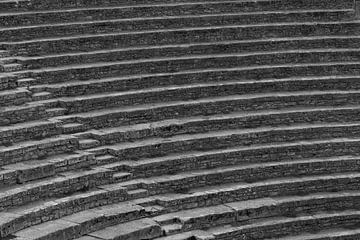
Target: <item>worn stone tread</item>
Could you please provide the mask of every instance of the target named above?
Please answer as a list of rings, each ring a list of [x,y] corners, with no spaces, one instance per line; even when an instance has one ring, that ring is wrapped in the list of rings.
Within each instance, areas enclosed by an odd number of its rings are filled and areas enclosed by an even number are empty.
[[[192,28],[172,29],[163,29],[155,31],[154,30],[144,31],[123,32],[119,34],[110,33],[106,34],[86,34],[82,35],[65,37],[49,38],[45,38],[33,40],[29,40],[9,42],[1,42],[0,44],[6,45],[7,44],[14,46],[14,45],[27,43],[38,42],[47,42],[63,40],[67,40],[81,38],[88,38],[100,36],[124,35],[130,35],[146,33],[164,33],[178,31],[184,31],[186,32],[200,30],[220,29],[235,28],[245,28],[258,27],[256,28],[274,26],[278,27],[287,26],[310,26],[314,25],[318,26],[325,25],[339,25],[339,26],[347,24],[357,24],[360,22],[357,20],[352,21],[345,21],[323,22],[319,23],[315,22],[308,22],[286,23],[263,24],[245,25],[230,25],[210,27],[196,27]]]

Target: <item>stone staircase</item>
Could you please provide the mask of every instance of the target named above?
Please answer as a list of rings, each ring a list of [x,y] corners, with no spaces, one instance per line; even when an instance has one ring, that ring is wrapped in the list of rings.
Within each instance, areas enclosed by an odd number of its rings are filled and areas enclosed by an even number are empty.
[[[232,239],[251,240],[331,240],[360,239],[360,39],[359,2],[352,0],[202,0],[121,0],[76,0],[0,0],[0,239],[9,240],[151,240],[228,240]]]

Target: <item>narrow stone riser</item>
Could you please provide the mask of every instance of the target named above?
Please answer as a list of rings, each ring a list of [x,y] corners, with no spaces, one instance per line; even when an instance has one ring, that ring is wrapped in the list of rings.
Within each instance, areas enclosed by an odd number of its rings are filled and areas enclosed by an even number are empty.
[[[263,26],[237,26],[218,28],[210,28],[191,30],[183,30],[181,29],[169,31],[161,31],[151,32],[114,34],[102,36],[84,37],[43,41],[33,41],[15,44],[11,43],[3,44],[3,47],[11,51],[15,54],[22,55],[36,55],[65,52],[99,50],[124,47],[173,44],[188,43],[213,42],[235,40],[242,40],[289,37],[306,37],[324,35],[330,36],[341,35],[356,35],[360,30],[360,24],[353,22],[348,23],[343,23],[303,25],[299,24],[295,25],[291,24]]]
[[[360,137],[360,127],[355,126],[353,127],[324,127],[293,130],[276,130],[256,133],[227,135],[219,137],[211,137],[187,140],[174,140],[163,143],[159,143],[119,150],[109,150],[112,155],[116,155],[119,159],[130,160],[128,159],[135,160],[148,157],[163,156],[172,153],[190,151],[199,151],[234,147],[247,146],[257,144],[276,143],[297,141],[306,140],[311,140],[352,137]]]
[[[165,60],[161,61],[130,63],[132,64],[122,63],[111,64],[103,66],[75,68],[60,70],[49,71],[27,72],[27,77],[35,78],[40,84],[51,83],[56,83],[75,80],[84,80],[145,74],[170,73],[175,73],[183,71],[194,71],[204,69],[210,69],[233,68],[240,67],[246,69],[240,70],[243,74],[241,75],[243,79],[256,78],[256,79],[270,77],[297,76],[299,68],[306,68],[303,66],[288,66],[268,68],[261,68],[265,65],[277,65],[297,63],[298,64],[315,63],[319,64],[324,63],[340,62],[344,64],[336,64],[328,66],[308,66],[309,70],[301,75],[311,75],[322,74],[323,68],[332,68],[332,71],[340,71],[347,62],[358,61],[360,57],[360,51],[348,52],[320,53],[313,52],[303,53],[293,53],[273,54],[249,56],[217,56],[191,59]],[[347,68],[353,67],[353,71],[345,73],[356,75],[358,69],[356,64],[352,64]],[[252,67],[248,70],[244,67]]]
[[[303,96],[296,96],[268,98],[232,100],[223,101],[186,104],[146,109],[128,112],[122,112],[106,114],[98,116],[79,118],[78,121],[83,124],[97,128],[119,125],[126,125],[140,123],[145,123],[151,121],[157,121],[174,118],[174,116],[179,117],[219,114],[224,114],[241,111],[250,111],[270,109],[280,109],[290,107],[304,107],[337,106],[356,104],[359,104],[359,94],[323,94],[325,95]]]
[[[30,101],[31,100],[30,93],[26,91],[22,92],[20,92],[6,95],[2,94],[0,97],[0,108],[2,107],[14,105],[20,105]]]
[[[171,161],[139,165],[137,166],[126,166],[126,163],[122,167],[123,169],[132,173],[134,178],[141,177],[149,177],[167,174],[173,174],[186,171],[196,170],[235,165],[242,164],[275,162],[288,161],[293,161],[310,158],[324,158],[348,155],[356,155],[359,148],[359,143],[318,143],[320,144],[308,145],[301,145],[282,147],[277,147],[252,150],[235,150],[221,153],[205,154],[201,156],[187,157],[172,159]],[[352,164],[357,164],[358,160],[349,160],[348,162],[354,161]]]
[[[338,211],[342,211],[350,209],[359,209],[360,205],[356,202],[360,200],[360,196],[344,196],[342,197],[330,198],[293,201],[273,203],[274,204],[261,207],[251,207],[243,210],[231,209],[231,203],[228,211],[225,210],[217,212],[204,216],[195,217],[188,219],[183,219],[181,232],[199,229],[206,229],[220,225],[235,224],[241,225],[246,224],[248,220],[258,219],[270,217],[295,216],[306,213],[307,214],[313,214],[321,212]]]
[[[199,27],[212,27],[226,25],[235,25],[248,24],[265,23],[288,22],[295,22],[299,21],[306,22],[311,22],[315,21],[319,22],[332,21],[338,21],[352,19],[354,15],[352,11],[346,12],[342,11],[336,12],[301,13],[284,14],[248,15],[238,15],[230,16],[222,15],[210,17],[186,17],[188,18],[181,17],[170,19],[137,20],[121,21],[112,21],[96,23],[87,23],[59,26],[50,26],[25,28],[21,28],[10,30],[0,30],[0,41],[21,41],[33,39],[46,38],[59,36],[61,37],[66,36],[86,34],[93,34],[110,33],[136,31],[142,31],[164,29]]]
[[[11,109],[7,110],[6,108],[3,112],[0,112],[0,126],[5,126],[11,124],[20,123],[28,121],[37,120],[45,117],[48,115],[45,111],[45,107],[42,105],[37,105],[39,106],[34,106],[26,107],[15,109]]]
[[[253,228],[236,229],[230,230],[223,233],[216,233],[214,239],[219,240],[224,240],[241,239],[245,240],[256,239],[265,239],[272,238],[276,239],[284,236],[301,234],[305,232],[317,232],[323,230],[329,229],[350,228],[348,229],[356,228],[360,219],[360,214],[350,214],[343,216],[322,217],[316,218],[307,218],[306,220],[298,221],[291,221],[284,223],[277,223],[269,225],[260,226]]]
[[[0,91],[14,89],[17,87],[17,78],[14,76],[1,76],[0,79]]]
[[[47,143],[41,142],[41,143],[23,147],[24,148],[14,148],[16,147],[3,148],[0,154],[0,166],[2,166],[19,162],[24,161],[45,159],[46,157],[55,155],[63,153],[72,152],[78,149],[78,143],[77,139],[69,137],[68,139],[49,142]]]
[[[90,173],[88,175],[76,177],[77,178],[65,178],[60,181],[59,180],[51,182],[40,184],[28,189],[24,189],[24,191],[19,191],[16,193],[7,195],[0,198],[0,209],[6,209],[17,206],[20,206],[27,203],[39,200],[42,200],[53,197],[59,197],[87,189],[90,189],[100,185],[107,184],[111,183],[112,179],[112,172],[108,171],[100,171],[96,172]]]
[[[106,62],[141,59],[172,57],[178,57],[192,55],[202,55],[236,53],[241,53],[261,51],[281,51],[297,49],[313,49],[317,48],[321,49],[330,48],[360,48],[360,39],[358,38],[348,37],[350,38],[337,38],[292,40],[286,40],[251,42],[232,42],[228,43],[224,42],[212,43],[208,43],[200,45],[190,45],[186,47],[166,46],[158,48],[144,48],[129,50],[123,50],[119,49],[100,53],[86,53],[74,55],[64,55],[50,57],[38,58],[23,60],[18,59],[17,61],[21,63],[24,69],[34,69],[53,66],[77,64],[82,63]]]
[[[28,11],[33,10],[52,10],[62,8],[70,8],[93,7],[127,6],[131,6],[145,4],[169,4],[169,1],[159,0],[139,0],[135,1],[129,0],[120,2],[115,0],[111,0],[106,2],[100,2],[95,0],[87,1],[55,1],[57,2],[49,1],[44,1],[38,0],[30,2],[25,0],[17,1],[9,1],[0,3],[0,12]],[[336,8],[351,8],[353,5],[353,1],[349,0],[330,0],[325,1],[323,0],[314,2],[307,0],[305,1],[289,1],[285,2],[279,1],[265,1],[255,2],[249,1],[236,4],[236,2],[224,4],[226,9],[233,7],[236,5],[240,5],[243,11],[257,11],[265,9],[270,10],[276,10],[284,8],[287,9],[310,8],[323,8],[327,9]],[[175,0],[170,3],[192,3],[192,0]],[[160,8],[153,7],[151,12],[156,11],[162,12],[158,9]],[[174,6],[181,9],[181,4]],[[130,15],[126,17],[133,16]]]
[[[48,137],[50,137],[56,135],[61,134],[61,130],[59,124],[55,123],[50,123],[50,122],[46,124],[42,124],[38,126],[32,126],[28,128],[23,128],[4,131],[0,131],[0,145],[11,145],[11,144],[23,141],[38,139],[42,139]]]

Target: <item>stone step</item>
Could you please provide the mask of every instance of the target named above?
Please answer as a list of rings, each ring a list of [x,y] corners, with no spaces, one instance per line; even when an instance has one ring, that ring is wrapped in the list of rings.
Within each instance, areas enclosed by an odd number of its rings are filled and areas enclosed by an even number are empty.
[[[278,217],[294,217],[304,215],[311,215],[322,212],[343,211],[349,209],[356,209],[359,207],[357,202],[360,197],[358,192],[346,192],[342,193],[331,193],[313,194],[305,196],[290,196],[278,198],[263,198],[247,201],[231,202],[224,204],[175,212],[157,216],[152,218],[161,225],[165,235],[172,235],[181,232],[185,232],[200,229],[207,229],[227,224],[246,225],[250,223],[254,220]]]
[[[224,226],[208,230],[208,232],[214,235],[215,239],[221,239],[228,240],[236,238],[236,236],[242,236],[248,238],[260,239],[273,238],[279,239],[280,237],[298,235],[304,232],[315,232],[323,230],[330,230],[336,228],[346,228],[350,229],[356,227],[355,221],[356,223],[360,215],[358,211],[345,211],[339,212],[318,214],[311,216],[301,216],[294,218],[282,218],[270,219],[262,221],[258,221],[248,225],[242,226]]]
[[[63,66],[55,68],[47,68],[22,72],[17,73],[37,79],[30,83],[38,85],[64,83],[76,81],[84,81],[107,78],[116,78],[120,76],[129,81],[132,78],[161,76],[167,74],[171,77],[180,77],[177,75],[198,75],[198,78],[207,73],[218,74],[221,72],[228,72],[221,78],[225,79],[236,71],[242,75],[236,79],[255,79],[280,78],[302,76],[302,77],[324,75],[328,74],[328,71],[351,75],[356,75],[359,71],[359,50],[343,49],[313,49],[312,51],[306,50],[291,50],[276,52],[259,52],[243,54],[234,53],[228,54],[206,55],[199,55],[170,58],[144,59],[132,61],[109,62],[78,65]],[[211,80],[204,80],[200,78],[194,82],[208,82]],[[262,78],[255,74],[263,74]],[[294,58],[298,62],[294,65]],[[230,78],[226,81],[235,81]],[[308,71],[304,74],[304,70]],[[284,73],[285,70],[289,72]]]
[[[259,1],[255,3],[250,1],[236,1],[229,0],[225,1],[185,2],[178,3],[170,2],[147,5],[135,6],[114,6],[110,7],[103,5],[90,7],[86,5],[64,11],[60,11],[49,9],[50,10],[14,12],[0,14],[0,27],[21,26],[28,26],[34,24],[40,24],[66,22],[74,22],[88,20],[103,20],[108,19],[149,17],[181,15],[196,15],[204,13],[236,13],[240,12],[245,13],[250,13],[260,11],[277,11],[280,9],[291,11],[292,10],[301,10],[305,9],[308,11],[320,9],[334,9],[338,8],[343,9],[348,8],[352,8],[351,2],[344,3],[331,1],[324,5],[324,1],[311,2],[307,1],[299,2],[294,1],[292,4],[287,4],[281,1],[273,1],[270,5],[269,1]]]
[[[210,99],[202,99],[191,101],[173,102],[142,105],[131,107],[115,107],[106,109],[102,108],[95,111],[91,111],[84,113],[79,113],[66,116],[68,118],[76,118],[77,122],[97,128],[117,126],[142,123],[158,121],[183,117],[192,116],[220,114],[224,114],[242,111],[249,111],[253,112],[260,111],[278,111],[281,109],[297,109],[326,108],[333,107],[335,98],[337,103],[336,107],[349,106],[349,103],[356,105],[359,98],[355,91],[350,92],[328,91],[323,92],[289,93],[277,93],[277,97],[272,98],[265,94],[256,98],[256,94],[252,97],[246,95],[238,96],[214,97]],[[260,105],[254,106],[253,102],[255,99]]]
[[[127,222],[127,223],[117,225],[100,230],[89,234],[91,236],[101,239],[115,240],[118,239],[152,239],[161,236],[162,232],[160,226],[154,221],[148,218],[144,218],[139,220]]]
[[[7,147],[4,146],[0,147],[0,158],[1,160],[0,165],[2,166],[15,163],[32,160],[40,160],[43,158],[76,150],[78,147],[78,141],[76,137],[64,135],[60,135],[49,138],[38,140],[32,140],[20,143]]]
[[[121,182],[126,181],[130,179],[131,179],[132,175],[131,173],[127,172],[118,172],[114,174],[113,177],[115,182]]]
[[[75,224],[75,232],[72,226],[70,229],[67,225],[56,228],[56,232],[61,232],[62,234],[56,239],[63,239],[63,240],[76,238],[88,233],[92,232],[124,222],[130,221],[146,217],[147,213],[144,208],[128,203],[121,203],[115,205],[105,206],[67,216],[61,219],[40,224],[20,231],[14,234],[17,236],[27,236],[35,230],[35,231],[36,233],[32,235],[33,239],[42,239],[51,238],[55,232],[53,230],[52,226],[58,226],[58,222],[70,223]],[[36,230],[43,229],[47,231],[36,231]]]
[[[209,105],[209,100],[214,105],[219,106],[227,100],[229,104],[226,108],[231,108],[235,103],[239,104],[231,111],[249,111],[277,109],[289,107],[309,107],[316,104],[306,101],[310,98],[317,102],[318,106],[329,106],[330,103],[328,97],[333,96],[332,101],[337,100],[337,106],[345,104],[343,97],[347,97],[348,102],[350,98],[352,104],[358,104],[357,96],[360,90],[351,90],[345,91],[341,90],[315,91],[307,90],[309,91],[296,91],[298,92],[285,91],[281,92],[240,94],[234,93],[233,95],[217,96],[214,90],[213,95],[208,94],[208,98],[198,98],[194,97],[180,101],[175,98],[174,101],[164,101],[155,94],[145,102],[141,99],[136,104],[136,98],[131,98],[123,93],[107,93],[90,95],[76,98],[66,98],[57,100],[50,103],[66,109],[69,116],[78,116],[85,112],[92,112],[97,109],[100,114],[102,109],[110,109],[116,107],[120,107],[125,112],[140,112],[145,107],[145,113],[140,120],[138,116],[132,119],[134,123],[143,123],[149,121],[156,121],[169,118],[173,118],[173,113],[179,109],[183,109],[192,104],[194,108],[200,106],[205,108],[208,112],[203,115],[219,114],[219,108],[213,113],[211,107],[207,108],[204,106]],[[163,115],[151,116],[150,110],[156,110]],[[167,113],[169,116],[162,112],[163,108],[171,109],[172,112]],[[260,104],[254,107],[251,101],[256,101]],[[190,110],[188,113],[194,112],[198,109]],[[83,119],[77,121],[84,124]],[[126,118],[121,122],[126,124]],[[221,109],[223,113],[225,113],[225,109]],[[270,106],[269,102],[273,103]]]
[[[75,193],[70,196],[56,199],[57,200],[50,200],[37,201],[15,208],[14,208],[2,213],[3,218],[0,221],[0,236],[4,237],[26,228],[50,221],[51,221],[83,211],[95,208],[125,201],[126,193],[124,189],[118,188],[111,191],[100,190],[98,189],[88,191],[85,193]],[[46,217],[43,217],[45,213]]]
[[[76,195],[60,199],[50,204],[39,203],[41,206],[29,206],[25,208],[18,208],[6,213],[6,217],[1,219],[3,224],[1,229],[4,236],[22,229],[39,223],[38,217],[41,221],[39,222],[53,220],[58,218],[64,216],[105,204],[110,204],[115,202],[124,200],[124,190],[121,188],[107,187],[107,191],[100,190]],[[357,177],[353,174],[353,180],[355,185],[349,184],[349,176],[343,175],[335,175],[326,177],[310,177],[296,178],[285,180],[275,180],[260,182],[256,184],[244,185],[239,183],[237,187],[233,186],[218,186],[211,191],[207,190],[197,190],[198,194],[194,195],[188,195],[189,198],[196,202],[198,200],[199,206],[204,206],[201,198],[202,194],[207,196],[208,201],[206,206],[216,205],[222,202],[226,203],[231,199],[238,199],[239,201],[248,200],[249,195],[242,193],[242,191],[256,191],[259,197],[268,197],[271,192],[274,188],[278,189],[283,184],[290,184],[287,188],[290,195],[298,194],[293,189],[299,189],[299,193],[309,186],[309,193],[313,193],[331,191],[343,191],[358,189]],[[187,199],[178,194],[180,199],[176,200],[176,194],[174,197],[168,196],[162,196],[156,197],[161,204],[168,207],[170,211],[185,209],[189,209],[189,200],[185,201]],[[232,198],[227,197],[223,198],[218,193],[218,200],[211,200],[217,192],[224,193],[233,191]],[[250,189],[257,188],[261,189],[261,186],[269,186],[269,192],[266,192]],[[44,214],[45,209],[48,218],[41,218],[41,214]],[[288,193],[284,191],[276,194],[281,196]],[[194,203],[190,203],[190,208],[194,208]],[[151,201],[144,198],[145,202]],[[345,195],[341,193],[337,193],[341,196]],[[323,199],[325,195],[321,194]],[[171,204],[174,200],[175,204]],[[200,199],[193,199],[196,197]]]
[[[0,91],[7,90],[11,90],[17,88],[18,86],[17,80],[18,78],[14,75],[10,73],[0,73]]]
[[[359,137],[360,127],[360,123],[327,123],[325,124],[305,124],[276,127],[263,127],[250,129],[214,131],[210,132],[194,134],[185,134],[164,138],[148,138],[139,140],[135,142],[122,142],[111,145],[100,146],[99,142],[95,140],[99,147],[89,151],[96,151],[99,149],[106,149],[108,153],[115,156],[123,160],[137,160],[143,158],[149,158],[157,156],[165,156],[172,153],[179,153],[189,151],[201,151],[215,149],[219,149],[235,147],[244,147],[254,145],[271,143],[282,143],[298,141],[306,141],[336,138],[355,138]]]
[[[0,56],[1,60],[3,58],[11,57],[10,56],[9,52],[4,50],[0,50]]]
[[[300,234],[296,236],[291,236],[280,238],[278,239],[281,240],[317,240],[336,239],[340,239],[338,240],[345,239],[356,239],[360,237],[360,229],[344,229],[338,228],[340,229],[334,229],[321,231],[317,233],[310,233]],[[271,239],[267,239],[265,240],[269,240]]]
[[[135,189],[133,190],[128,190],[127,192],[130,199],[135,199],[147,197],[149,194],[149,192],[145,189]]]
[[[4,210],[29,203],[33,201],[46,199],[60,197],[81,191],[85,189],[90,189],[100,185],[112,183],[112,171],[101,169],[94,169],[94,170],[70,172],[61,173],[58,177],[48,178],[23,184],[17,187],[9,187],[2,190],[0,196],[0,208]]]
[[[49,108],[45,110],[46,113],[49,118],[57,117],[58,116],[62,116],[64,115],[69,111],[65,108]]]
[[[77,152],[73,154],[64,154],[50,157],[43,160],[37,160],[3,166],[0,172],[0,176],[4,176],[1,178],[0,185],[3,187],[8,187],[15,184],[20,184],[48,177],[52,177],[60,173],[68,171],[79,170],[95,165],[95,158],[93,154],[82,152]]]
[[[10,124],[15,124],[22,123],[30,121],[34,121],[42,119],[47,116],[48,116],[48,114],[44,105],[43,104],[34,102],[33,104],[28,104],[7,106],[0,108],[0,126],[6,126]]]
[[[0,50],[0,65],[2,66],[4,65],[17,63],[17,59],[15,58],[13,58],[8,55],[6,56],[5,52],[2,57],[1,53],[2,54]],[[20,67],[20,69],[18,71],[22,69]]]
[[[360,85],[356,79],[336,79],[312,80],[287,81],[285,80],[273,81],[227,82],[196,84],[181,86],[169,86],[157,88],[120,92],[105,92],[80,96],[51,99],[47,102],[39,101],[38,104],[45,104],[50,107],[59,107],[67,109],[69,113],[75,113],[84,112],[113,107],[122,107],[127,108],[148,105],[155,106],[162,103],[174,103],[178,101],[190,102],[193,101],[200,101],[203,99],[227,97],[228,96],[248,96],[250,99],[257,95],[267,95],[271,98],[276,99],[270,94],[280,93],[295,94],[302,93],[306,91],[319,92],[323,90],[324,94],[334,89],[343,92],[349,91],[349,94],[360,90]]]
[[[79,148],[84,150],[85,149],[95,148],[99,146],[100,146],[100,142],[94,139],[80,139],[79,142]]]
[[[30,91],[24,88],[15,88],[17,89],[10,90],[0,91],[0,108],[2,107],[14,105],[20,105],[30,101],[31,99],[30,95],[31,93]]]
[[[155,201],[161,206],[171,209],[171,211],[177,211],[201,207],[217,205],[221,203],[227,203],[231,201],[246,201],[259,198],[276,197],[282,197],[292,195],[307,195],[322,192],[333,192],[358,190],[360,188],[356,184],[351,181],[357,182],[358,177],[353,174],[334,174],[332,179],[330,175],[304,176],[299,178],[267,179],[264,181],[249,183],[243,183],[243,182],[214,185],[209,185],[201,187],[188,189],[186,192],[180,193],[168,193],[152,196]],[[336,186],[332,184],[337,184]]]
[[[239,53],[259,52],[259,50],[274,51],[272,52],[298,49],[298,51],[302,50],[317,49],[336,49],[340,46],[345,49],[358,49],[360,46],[360,37],[356,35],[351,36],[305,37],[258,39],[259,40],[221,41],[216,42],[214,41],[207,42],[166,45],[125,48],[103,49],[93,51],[73,52],[29,57],[23,56],[16,57],[16,60],[22,64],[24,68],[33,69],[48,67],[55,67],[61,65],[75,65],[89,63],[116,61],[127,61],[136,59],[159,58],[182,56]]]
[[[178,174],[184,171],[198,170],[212,168],[254,163],[269,163],[276,162],[280,160],[287,162],[298,161],[302,159],[310,161],[317,161],[312,158],[319,158],[325,161],[354,161],[351,159],[342,159],[342,156],[355,154],[359,147],[359,141],[342,139],[318,140],[304,142],[304,141],[276,144],[265,144],[249,147],[239,147],[197,152],[188,152],[177,154],[168,154],[167,156],[141,159],[136,161],[131,161],[113,159],[113,162],[102,167],[117,171],[127,171],[132,173],[134,178],[159,176],[161,175]],[[324,153],[323,149],[328,149]]]
[[[79,97],[79,93],[83,93],[83,98],[86,99],[86,95],[97,94],[107,92],[109,93],[120,92],[124,95],[140,95],[135,99],[143,99],[142,95],[151,94],[163,95],[169,91],[173,91],[173,97],[176,97],[176,92],[180,95],[184,95],[184,100],[186,95],[194,96],[203,96],[207,92],[211,93],[212,89],[218,89],[219,96],[226,93],[230,95],[231,91],[238,93],[253,93],[277,91],[295,91],[311,89],[312,90],[329,90],[336,89],[341,90],[358,89],[358,76],[347,75],[295,77],[272,79],[227,79],[231,77],[232,73],[225,74],[221,71],[218,72],[169,75],[158,77],[155,75],[148,77],[130,78],[115,78],[75,82],[69,83],[40,85],[30,88],[31,92],[34,89],[42,89],[45,91],[50,92],[53,98],[61,98],[58,100],[68,101],[75,97]],[[140,80],[149,81],[141,87],[135,84]],[[193,83],[181,82],[182,76],[189,78],[185,81],[193,80]],[[175,81],[162,82],[166,76]],[[153,83],[153,85],[148,87],[147,85]],[[213,76],[204,77],[210,74]],[[219,77],[213,80],[217,76]],[[177,82],[178,78],[180,82]]]
[[[55,2],[49,1],[34,0],[30,6],[26,0],[14,1],[5,0],[0,3],[1,13],[6,13],[50,10],[59,9],[95,8],[104,7],[140,8],[152,6],[156,7],[158,6],[173,6],[180,7],[185,4],[193,4],[197,5],[200,4],[192,1],[194,0],[177,0],[170,2],[162,0],[150,1],[151,0],[124,1],[120,2],[116,1],[109,1],[105,3],[100,3],[94,0],[84,2],[70,3],[66,1],[59,1]],[[246,0],[248,1],[241,1],[243,8],[249,11],[253,11],[256,9],[269,9],[276,10],[280,8],[287,8],[291,9],[304,8],[340,8],[347,7],[351,8],[353,4],[352,0],[334,1],[325,1],[323,0],[314,2],[312,1],[305,1],[299,2],[295,1],[291,1],[291,4],[282,2],[278,0],[274,2],[274,1],[265,0],[254,2]],[[218,1],[212,1],[206,0],[201,3],[203,4],[209,2],[220,2]],[[225,3],[233,3],[237,1],[228,1]],[[157,11],[157,8],[156,8],[152,11]]]
[[[36,80],[32,78],[20,78],[22,79],[18,79],[17,82],[18,86],[21,87],[28,87],[37,82],[36,81]]]
[[[15,42],[1,42],[2,46],[7,50],[18,55],[35,55],[50,54],[80,51],[90,51],[103,49],[135,47],[157,45],[181,44],[190,42],[195,43],[208,42],[213,41],[250,40],[273,38],[283,38],[304,37],[304,32],[309,37],[321,36],[325,37],[338,36],[352,36],[358,33],[360,26],[359,21],[335,21],[333,22],[306,22],[288,23],[266,24],[244,25],[223,25],[223,26],[174,29],[165,29],[145,31],[116,33],[89,35],[80,35],[68,37],[48,38]]]
[[[142,123],[126,126],[103,128],[88,131],[90,137],[99,141],[103,144],[111,144],[115,143],[140,140],[144,138],[159,137],[169,137],[184,134],[188,134],[203,133],[209,131],[213,131],[235,129],[242,129],[271,126],[275,127],[293,124],[297,124],[330,123],[342,123],[355,121],[359,121],[360,107],[356,106],[347,107],[311,108],[306,108],[293,110],[289,109],[284,109],[276,111],[237,112],[215,115],[186,117],[146,123]]]
[[[21,64],[15,63],[8,63],[10,64],[5,64],[1,65],[1,70],[4,72],[14,72],[21,71],[23,68]]]
[[[320,161],[312,159],[305,161],[301,160],[281,163],[278,162],[241,165],[214,168],[180,172],[173,174],[145,178],[133,179],[127,182],[116,183],[115,186],[125,187],[130,190],[135,190],[139,188],[148,190],[151,196],[164,193],[179,192],[185,192],[192,188],[201,187],[212,185],[229,183],[244,182],[253,182],[283,177],[295,177],[315,175],[322,175],[332,173],[342,173],[354,171],[359,168],[358,164],[353,159],[347,160],[338,160],[328,161],[327,159]]]
[[[53,97],[52,94],[52,93],[44,91],[45,92],[41,92],[33,93],[31,97],[32,101],[40,101],[49,99]]]
[[[15,124],[8,126],[0,127],[0,145],[8,146],[18,142],[30,140],[35,139],[40,139],[57,135],[61,134],[60,127],[60,121],[40,121],[35,121]]]
[[[207,232],[202,230],[193,230],[195,231],[190,231],[173,235],[157,238],[155,239],[162,240],[186,240],[194,238],[198,240],[213,240],[214,238],[214,236]]]
[[[86,128],[83,124],[77,123],[68,123],[63,125],[62,124],[61,129],[63,134],[67,134],[78,133],[83,131],[87,129]]]
[[[114,33],[119,32],[142,31],[154,30],[168,28],[200,27],[205,26],[217,26],[237,24],[238,25],[244,24],[288,22],[293,22],[302,21],[309,22],[313,21],[320,22],[332,21],[351,20],[354,15],[354,9],[348,9],[344,10],[324,10],[284,11],[279,11],[275,13],[263,12],[250,14],[228,13],[215,14],[203,13],[195,15],[191,15],[147,17],[124,19],[109,19],[97,21],[96,20],[75,22],[71,23],[63,23],[36,25],[21,27],[0,28],[0,42],[12,40],[15,41],[21,41],[35,39],[60,37],[84,34]]]

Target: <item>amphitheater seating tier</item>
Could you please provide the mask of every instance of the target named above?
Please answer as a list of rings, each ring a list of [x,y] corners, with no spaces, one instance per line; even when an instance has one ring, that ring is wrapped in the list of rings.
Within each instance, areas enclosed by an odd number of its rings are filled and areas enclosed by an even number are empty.
[[[0,0],[0,239],[9,240],[250,240],[339,240],[360,239],[360,20],[360,2],[352,0],[169,0]]]

